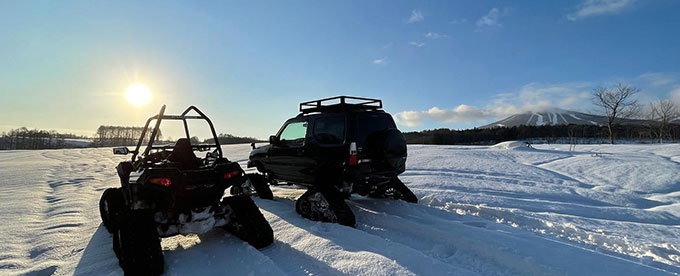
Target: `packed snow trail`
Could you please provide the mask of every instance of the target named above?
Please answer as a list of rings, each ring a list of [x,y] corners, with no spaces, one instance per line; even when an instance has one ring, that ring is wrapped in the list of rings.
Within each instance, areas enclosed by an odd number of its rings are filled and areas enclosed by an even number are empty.
[[[680,147],[669,145],[578,146],[578,151],[568,153],[568,145],[539,145],[532,149],[508,143],[493,147],[409,146],[408,169],[401,178],[421,199],[419,204],[354,196],[348,202],[357,217],[357,228],[305,220],[295,213],[293,200],[304,191],[290,187],[274,187],[275,201],[255,199],[274,230],[275,244],[259,251],[219,228],[202,235],[179,236],[162,239],[167,275],[215,274],[248,275],[655,275],[678,274],[680,268]],[[0,151],[0,218],[7,223],[0,224],[0,275],[123,275],[111,248],[111,235],[99,224],[98,201],[104,188],[119,186],[114,166],[127,157],[113,156],[110,149],[72,149],[36,151]],[[247,145],[224,146],[226,156],[245,165],[249,149]]]

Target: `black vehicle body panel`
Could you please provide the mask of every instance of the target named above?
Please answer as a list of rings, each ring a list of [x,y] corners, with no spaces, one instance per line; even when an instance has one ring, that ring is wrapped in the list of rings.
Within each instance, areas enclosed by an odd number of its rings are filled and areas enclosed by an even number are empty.
[[[340,109],[312,114],[301,114],[286,121],[275,136],[279,138],[287,125],[297,122],[307,122],[307,128],[304,143],[291,145],[282,143],[271,144],[252,149],[247,167],[256,167],[262,172],[267,174],[273,179],[309,187],[317,185],[334,185],[341,189],[345,188],[363,194],[373,186],[384,184],[401,174],[403,170],[396,171],[384,166],[378,161],[372,159],[366,149],[364,139],[359,139],[366,134],[359,133],[360,120],[366,116],[377,116],[383,118],[389,128],[397,128],[392,118],[388,113],[381,110],[344,110]],[[319,120],[330,118],[344,121],[344,129],[342,141],[337,140],[332,143],[327,143],[320,141],[321,137],[315,135],[315,127]],[[348,162],[351,142],[357,143],[358,164],[350,166]]]
[[[238,163],[226,162],[221,164],[190,170],[181,170],[176,167],[157,167],[146,169],[140,172],[133,172],[130,177],[129,182],[122,184],[129,187],[124,196],[132,210],[147,209],[166,212],[186,212],[196,208],[209,206],[220,200],[225,190],[233,185],[237,185],[247,180]],[[172,184],[167,187],[151,183],[150,178],[169,178]],[[239,171],[239,175],[226,179],[222,178],[225,174],[233,171]]]

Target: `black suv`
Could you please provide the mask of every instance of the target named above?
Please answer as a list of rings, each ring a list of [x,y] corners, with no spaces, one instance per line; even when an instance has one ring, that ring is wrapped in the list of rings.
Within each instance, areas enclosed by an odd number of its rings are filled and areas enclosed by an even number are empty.
[[[230,161],[224,157],[212,123],[200,110],[193,106],[189,107],[180,115],[166,115],[164,105],[158,114],[148,119],[139,139],[136,149],[132,151],[125,147],[114,148],[114,154],[133,154],[131,160],[119,163],[117,170],[122,187],[106,189],[101,198],[99,208],[104,227],[113,235],[113,249],[126,275],[157,275],[164,271],[164,263],[160,242],[160,238],[179,234],[204,233],[215,227],[221,227],[258,248],[266,246],[273,242],[273,231],[261,212],[248,195],[224,197],[225,189],[248,182],[247,176],[238,163]],[[186,138],[181,138],[172,145],[158,145],[159,126],[163,120],[183,120]],[[191,145],[187,120],[205,120],[210,127],[214,142],[210,144]],[[155,125],[148,139],[148,145],[142,149],[150,122],[154,119]],[[198,158],[193,151],[207,151],[205,158]],[[196,111],[197,115],[188,115],[192,111]]]
[[[256,167],[263,175],[260,179],[272,185],[276,185],[282,182],[304,186],[309,189],[296,201],[296,211],[304,217],[313,220],[336,222],[344,225],[355,226],[355,217],[344,200],[354,193],[374,197],[400,199],[410,202],[417,203],[417,197],[396,177],[404,171],[407,154],[406,140],[396,126],[391,115],[382,110],[382,100],[345,96],[329,98],[300,103],[300,114],[286,121],[277,134],[270,137],[270,144],[252,150],[247,167]]]

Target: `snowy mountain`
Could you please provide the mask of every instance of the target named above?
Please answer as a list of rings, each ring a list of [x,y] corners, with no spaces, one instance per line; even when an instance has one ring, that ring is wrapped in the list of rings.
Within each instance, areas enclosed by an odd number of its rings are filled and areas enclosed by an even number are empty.
[[[568,151],[569,145],[537,145],[533,148],[510,142],[492,146],[409,146],[408,170],[400,177],[420,199],[419,204],[371,198],[354,195],[347,201],[357,218],[357,228],[306,220],[295,213],[295,200],[305,191],[292,186],[273,186],[274,200],[254,199],[274,231],[275,243],[259,251],[219,228],[202,235],[173,236],[162,241],[166,275],[486,275],[666,275],[680,273],[680,166],[680,148],[675,145],[579,145],[578,151]],[[110,148],[0,151],[0,242],[0,275],[122,275],[112,248],[112,237],[101,225],[97,203],[104,189],[119,185],[115,166],[126,157],[113,156]],[[247,144],[223,146],[225,154],[245,167],[250,148]]]
[[[532,126],[555,125],[566,125],[570,124],[583,125],[605,125],[608,117],[555,108],[544,111],[538,112],[531,111],[510,116],[502,120],[479,127],[479,128],[510,127],[524,125]],[[627,125],[643,124],[647,121],[642,120],[628,119],[624,119],[619,121],[620,124]],[[676,123],[680,123],[679,119]]]
[[[479,127],[481,128],[504,127],[510,127],[524,125],[540,126],[545,125],[575,124],[580,125],[602,125],[606,123],[607,117],[560,109],[552,109],[540,112],[527,112],[513,115],[499,121]]]

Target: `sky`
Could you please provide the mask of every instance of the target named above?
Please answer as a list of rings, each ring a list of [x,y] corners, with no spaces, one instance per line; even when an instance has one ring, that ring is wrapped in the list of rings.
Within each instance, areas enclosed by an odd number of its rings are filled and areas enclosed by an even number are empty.
[[[285,120],[297,114],[299,102],[337,95],[349,95],[380,98],[403,131],[439,128],[465,129],[483,125],[519,112],[558,108],[594,113],[591,97],[593,88],[621,83],[641,88],[638,98],[642,103],[668,98],[680,103],[680,0],[462,1],[9,1],[0,2],[0,132],[21,126],[93,135],[99,125],[141,125],[165,103],[170,113],[179,113],[191,104],[201,108],[213,121],[218,133],[265,138],[276,132]],[[151,103],[138,107],[126,102],[125,89],[133,83],[143,83],[153,91]]]

